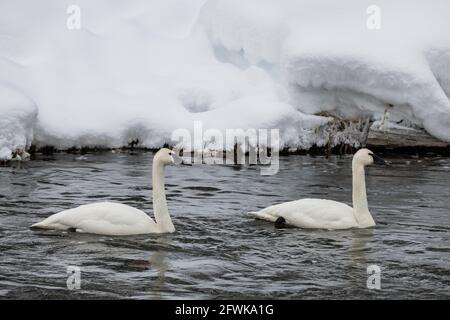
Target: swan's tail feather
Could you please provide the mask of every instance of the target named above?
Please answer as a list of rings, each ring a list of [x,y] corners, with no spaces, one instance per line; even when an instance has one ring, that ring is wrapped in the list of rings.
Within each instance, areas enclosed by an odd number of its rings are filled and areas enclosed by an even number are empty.
[[[275,222],[277,218],[277,217],[262,212],[260,211],[258,212],[248,212],[248,214],[253,216],[257,219],[266,220],[266,221]]]
[[[43,222],[39,222],[34,224],[29,227],[31,229],[49,229],[49,226],[42,221]]]
[[[51,217],[48,218],[43,220],[40,222],[34,224],[29,227],[31,229],[56,229],[65,230],[69,228],[70,227],[63,224],[62,224],[57,221],[56,222],[52,215]]]

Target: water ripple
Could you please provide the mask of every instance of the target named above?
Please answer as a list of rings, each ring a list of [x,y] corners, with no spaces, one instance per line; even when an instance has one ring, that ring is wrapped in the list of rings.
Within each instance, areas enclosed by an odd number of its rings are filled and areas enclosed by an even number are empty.
[[[58,211],[94,201],[110,200],[123,202],[152,214],[151,191],[151,152],[139,152],[132,154],[90,154],[78,160],[76,155],[62,154],[37,158],[18,167],[0,167],[0,298],[32,299],[129,298],[135,299],[196,298],[234,299],[245,298],[314,298],[318,299],[357,298],[450,298],[450,205],[448,198],[450,187],[450,158],[391,158],[390,168],[372,167],[367,169],[368,202],[378,226],[372,229],[333,231],[290,229],[275,229],[274,225],[253,219],[245,213],[273,204],[304,197],[325,197],[347,203],[351,202],[351,158],[298,156],[280,157],[280,172],[274,176],[260,176],[258,166],[229,166],[195,165],[189,168],[171,167],[167,169],[167,190],[168,202],[176,229],[175,234],[116,237],[53,231],[30,231],[28,226]],[[371,264],[380,265],[382,272],[382,291],[371,291],[366,288],[367,275],[366,267]],[[67,266],[80,266],[82,271],[82,289],[73,291],[66,288]]]

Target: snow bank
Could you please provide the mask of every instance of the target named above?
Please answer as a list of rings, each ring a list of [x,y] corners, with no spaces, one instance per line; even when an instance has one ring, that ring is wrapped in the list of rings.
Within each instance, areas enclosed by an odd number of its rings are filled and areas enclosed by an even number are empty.
[[[275,83],[268,73],[258,66],[241,69],[237,65],[220,62],[202,28],[195,25],[203,0],[137,1],[126,3],[119,1],[69,1],[81,7],[81,30],[67,30],[66,25],[68,1],[44,1],[35,4],[21,0],[2,2],[0,33],[0,71],[0,79],[29,94],[40,110],[33,142],[38,146],[51,145],[59,148],[82,147],[120,147],[138,139],[142,147],[159,147],[170,140],[172,131],[178,128],[193,130],[193,122],[201,119],[205,128],[278,128],[295,133],[300,123],[306,123],[308,128],[323,124],[328,119],[304,115],[288,104],[285,88]]]
[[[450,20],[442,14],[450,8],[446,1],[379,1],[383,16],[381,31],[368,31],[366,27],[366,4],[353,0],[336,3],[332,1],[180,0],[157,1],[81,0],[62,1],[44,0],[35,3],[25,0],[1,0],[0,5],[0,82],[6,90],[3,96],[18,96],[10,103],[0,102],[0,122],[9,124],[0,127],[0,138],[3,158],[10,154],[12,149],[29,145],[31,138],[37,146],[52,145],[58,148],[83,147],[120,147],[138,139],[141,146],[158,147],[170,141],[171,133],[178,128],[193,130],[193,122],[201,119],[204,128],[280,128],[282,145],[303,148],[329,143],[329,133],[322,129],[331,118],[314,115],[324,110],[348,118],[372,117],[381,119],[387,105],[394,105],[389,111],[391,121],[403,121],[425,129],[438,138],[450,141],[450,108],[448,96],[450,91]],[[66,26],[68,5],[78,5],[81,10],[81,30],[69,30]],[[343,136],[333,138],[336,143],[344,141],[355,144],[357,140]]]
[[[33,129],[37,114],[37,109],[33,102],[29,98],[12,88],[0,85],[0,160],[10,160],[14,152],[18,150],[25,150],[30,146],[33,136]]]
[[[314,1],[289,0],[281,1],[269,0],[261,1],[215,0],[207,3],[203,9],[200,18],[213,44],[221,52],[221,56],[239,56],[250,65],[262,65],[289,90],[290,105],[305,113],[328,111],[347,118],[356,118],[368,115],[380,119],[387,107],[393,121],[406,121],[422,126],[431,134],[445,141],[450,141],[450,103],[449,99],[450,69],[450,20],[445,13],[450,13],[449,1],[429,1],[383,0],[375,2],[381,8],[381,30],[369,30],[366,25],[368,4],[357,0],[337,1],[328,0]]]

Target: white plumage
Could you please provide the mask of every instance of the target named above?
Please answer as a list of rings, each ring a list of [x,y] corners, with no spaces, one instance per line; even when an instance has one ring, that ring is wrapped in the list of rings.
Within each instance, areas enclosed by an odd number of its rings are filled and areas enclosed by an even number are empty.
[[[170,164],[174,164],[176,155],[173,151],[163,148],[156,153],[153,163],[153,201],[154,213],[156,222],[144,212],[140,210],[124,204],[109,202],[104,202],[82,205],[76,208],[65,210],[49,217],[42,221],[31,226],[31,228],[66,230],[72,230],[78,232],[90,233],[106,235],[129,235],[153,233],[167,233],[175,231],[167,207],[164,186],[164,167]]]
[[[124,204],[111,202],[102,202],[89,204],[79,206],[79,207],[62,211],[47,218],[41,222],[35,224],[31,227],[36,228],[63,230],[72,229],[77,232],[90,233],[108,235],[129,235],[136,234],[155,233],[159,232],[157,225],[146,213],[140,210]]]
[[[272,222],[276,222],[280,217],[285,219],[282,222],[287,225],[302,228],[318,228],[331,230],[336,229],[363,228],[372,227],[375,223],[369,211],[367,201],[364,171],[364,167],[373,163],[386,164],[383,160],[367,149],[361,149],[354,155],[352,164],[353,178],[353,208],[343,203],[324,199],[303,199],[270,206],[257,212],[251,212],[256,218]]]
[[[270,206],[258,212],[252,213],[259,219],[275,222],[279,217],[283,217],[287,225],[303,228],[343,229],[358,227],[358,224],[353,214],[353,208],[343,203],[324,199],[303,199]]]

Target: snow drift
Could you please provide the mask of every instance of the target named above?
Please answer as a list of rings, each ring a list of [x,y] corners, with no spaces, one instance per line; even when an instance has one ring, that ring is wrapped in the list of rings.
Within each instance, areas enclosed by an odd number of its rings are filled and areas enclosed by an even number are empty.
[[[9,158],[15,149],[28,147],[31,142],[38,146],[50,145],[60,148],[81,147],[121,147],[137,139],[144,147],[159,147],[170,140],[171,132],[178,128],[193,129],[193,122],[201,119],[204,128],[279,128],[283,145],[295,148],[308,148],[315,144],[324,145],[329,140],[323,126],[331,119],[317,114],[324,111],[349,119],[372,118],[379,121],[388,112],[390,121],[425,129],[439,139],[450,141],[450,19],[443,13],[450,12],[450,4],[445,1],[378,1],[382,14],[382,30],[371,31],[366,28],[366,4],[357,0],[334,1],[178,0],[161,1],[135,0],[130,2],[95,0],[52,1],[0,0],[0,141],[0,158]],[[78,5],[81,10],[81,30],[69,30],[66,26],[68,5]],[[358,143],[350,136],[341,135],[334,143]]]
[[[218,0],[207,3],[202,11],[201,19],[214,46],[228,52],[225,56],[231,56],[230,51],[252,65],[265,65],[267,70],[275,70],[279,80],[289,90],[290,102],[297,110],[307,113],[316,113],[322,111],[332,111],[346,118],[359,117],[369,114],[379,118],[388,109],[393,121],[402,121],[422,126],[431,134],[445,141],[450,141],[450,103],[449,99],[450,51],[450,4],[446,1],[377,1],[381,14],[381,30],[369,30],[366,25],[368,4],[357,0],[335,1],[330,0],[312,1],[256,1]]]
[[[32,141],[34,125],[37,114],[37,109],[35,105],[30,99],[14,89],[0,84],[0,160],[11,160],[13,151],[20,150],[26,150],[30,145]]]

